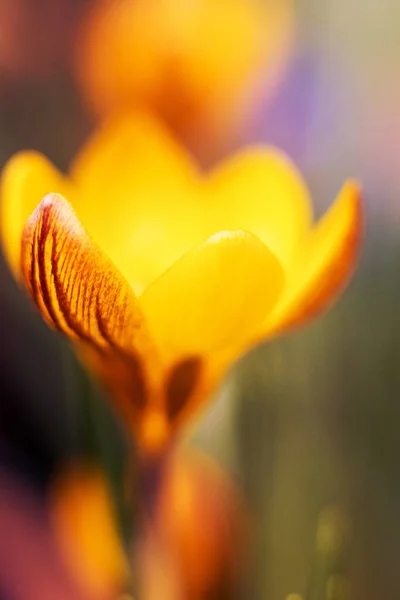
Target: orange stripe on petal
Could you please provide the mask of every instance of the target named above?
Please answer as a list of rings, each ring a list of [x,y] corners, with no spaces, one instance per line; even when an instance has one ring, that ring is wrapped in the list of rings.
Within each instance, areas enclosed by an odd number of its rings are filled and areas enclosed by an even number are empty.
[[[137,340],[142,336],[144,328],[144,320],[131,288],[111,262],[90,239],[80,224],[68,202],[61,196],[53,193],[44,198],[32,215],[24,229],[22,243],[21,267],[27,287],[46,321],[55,328],[63,332],[72,339],[94,343],[97,348],[115,347],[128,351],[134,350]]]
[[[303,249],[299,249],[299,256],[288,272],[288,282],[285,292],[267,322],[267,329],[269,333],[281,330],[291,326],[300,324],[312,318],[325,309],[332,303],[348,281],[354,269],[362,237],[362,221],[361,192],[357,183],[349,180],[342,189],[336,201],[327,213],[311,231]]]

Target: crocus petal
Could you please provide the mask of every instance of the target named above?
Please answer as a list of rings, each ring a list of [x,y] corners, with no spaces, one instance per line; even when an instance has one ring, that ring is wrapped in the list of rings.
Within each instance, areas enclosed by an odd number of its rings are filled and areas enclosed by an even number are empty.
[[[283,271],[279,262],[266,246],[254,235],[241,231],[218,233],[199,246],[191,250],[148,288],[140,298],[140,302],[151,328],[152,333],[165,351],[176,356],[202,354],[229,345],[237,339],[248,336],[255,332],[275,303],[284,284]]]
[[[104,477],[99,471],[92,468],[79,466],[61,474],[51,490],[49,502],[51,522],[61,554],[70,573],[82,591],[94,600],[114,597],[126,587],[129,581],[129,565],[117,532],[117,523],[110,490]]]
[[[46,321],[53,327],[65,333],[69,338],[94,344],[98,348],[106,348],[113,347],[130,352],[145,335],[144,320],[132,290],[122,276],[108,259],[90,239],[76,217],[70,205],[61,195],[51,194],[43,199],[28,221],[23,233],[21,261],[23,275],[29,291]]]
[[[137,426],[139,416],[144,410],[152,394],[152,390],[160,376],[160,363],[157,350],[148,334],[144,318],[132,289],[117,269],[88,236],[67,201],[59,195],[51,194],[43,200],[32,215],[25,227],[22,244],[22,272],[27,286],[42,315],[49,325],[61,331],[77,343],[85,360],[101,379],[111,394],[130,429]]]
[[[193,245],[193,233],[198,226],[199,219],[192,213],[199,210],[194,201],[197,178],[196,169],[182,147],[176,143],[171,134],[155,119],[144,113],[121,114],[107,120],[91,138],[72,165],[71,176],[79,188],[79,217],[84,225],[88,227],[93,238],[123,273],[137,293],[141,291]],[[110,201],[113,207],[110,211]]]
[[[344,186],[332,207],[311,231],[303,247],[299,247],[299,253],[289,270],[287,283],[284,293],[267,321],[267,331],[275,331],[301,323],[313,317],[329,305],[344,286],[353,271],[361,240],[362,218],[360,200],[361,193],[359,187],[355,182],[349,181]]]
[[[6,165],[2,173],[1,188],[0,223],[2,242],[6,255],[16,277],[20,277],[21,238],[24,225],[35,208],[46,194],[53,192],[61,193],[71,197],[72,193],[71,186],[48,160],[37,152],[27,151],[15,155]]]
[[[221,164],[211,175],[206,188],[207,195],[211,194],[209,221],[214,230],[229,229],[244,229],[256,234],[285,264],[290,260],[297,245],[305,235],[312,223],[312,208],[307,188],[300,174],[288,158],[275,148],[246,149]]]
[[[82,191],[92,193],[102,192],[102,199],[107,186],[109,191],[115,190],[114,184],[142,186],[154,185],[155,175],[160,180],[168,180],[175,185],[180,185],[175,182],[191,180],[195,172],[195,168],[187,153],[162,124],[148,113],[137,111],[132,113],[119,113],[105,121],[78,154],[71,168],[72,177],[82,186]],[[109,198],[105,198],[104,203],[108,205]],[[135,182],[138,177],[141,184]],[[117,182],[115,175],[118,171]]]

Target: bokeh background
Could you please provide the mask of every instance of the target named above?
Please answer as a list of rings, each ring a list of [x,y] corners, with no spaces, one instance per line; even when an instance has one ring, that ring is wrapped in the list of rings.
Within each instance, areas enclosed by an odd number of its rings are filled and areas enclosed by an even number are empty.
[[[214,455],[241,483],[256,528],[249,575],[243,583],[243,597],[249,600],[281,600],[294,590],[310,600],[323,600],[322,587],[330,571],[339,574],[329,599],[400,599],[400,157],[400,6],[397,0],[298,0],[294,6],[294,39],[290,60],[272,95],[259,86],[259,97],[240,142],[268,142],[283,148],[300,167],[312,191],[317,214],[326,210],[346,176],[355,176],[363,183],[367,237],[356,277],[338,304],[325,316],[302,331],[288,334],[254,351],[235,367],[214,404],[190,434],[194,442]],[[77,401],[79,386],[90,385],[65,343],[48,330],[14,282],[2,257],[0,264],[0,462],[40,492],[71,456],[95,455],[118,482],[125,445],[105,403]],[[93,118],[82,103],[72,72],[71,55],[79,23],[90,2],[86,0],[0,0],[0,165],[19,149],[36,148],[64,170],[93,126]],[[72,368],[75,377],[64,376]]]

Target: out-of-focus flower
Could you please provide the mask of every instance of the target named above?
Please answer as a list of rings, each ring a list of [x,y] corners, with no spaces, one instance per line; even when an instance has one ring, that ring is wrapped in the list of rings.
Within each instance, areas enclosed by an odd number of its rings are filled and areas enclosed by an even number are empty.
[[[76,466],[62,472],[54,483],[49,503],[51,520],[55,537],[58,542],[60,553],[69,570],[71,577],[75,579],[77,587],[83,591],[86,597],[96,600],[108,600],[116,597],[126,589],[130,581],[130,569],[117,530],[116,517],[112,501],[112,495],[104,475],[99,470],[92,467]]]
[[[129,585],[128,573],[133,578],[135,587],[140,589],[140,597],[146,600],[159,597],[162,589],[163,598],[204,600],[220,589],[232,586],[244,569],[243,560],[246,541],[246,517],[240,496],[234,483],[211,458],[193,450],[181,449],[168,456],[161,471],[155,498],[150,511],[145,494],[142,499],[143,521],[131,566],[119,542],[107,483],[98,470],[80,468],[60,475],[52,490],[49,507],[54,534],[71,575],[88,598],[95,600],[117,598]]]
[[[160,552],[170,564],[180,591],[179,598],[197,600],[216,597],[221,598],[233,597],[232,591],[245,570],[245,560],[247,540],[247,520],[245,510],[237,488],[225,472],[209,457],[199,452],[175,453],[168,463],[160,488],[154,519],[152,525],[155,529]],[[148,578],[152,577],[150,556]]]
[[[240,124],[251,94],[251,88],[266,78],[272,88],[288,58],[293,22],[291,0],[259,2],[255,0],[101,0],[90,7],[79,37],[76,62],[79,81],[90,106],[102,115],[125,106],[153,108],[176,130],[192,139],[208,137],[208,144],[215,144]]]
[[[21,264],[26,285],[46,321],[75,341],[118,403],[130,428],[136,430],[143,449],[160,448],[191,411],[208,397],[227,368],[243,352],[291,325],[305,322],[332,302],[352,272],[360,240],[361,213],[358,186],[351,181],[345,184],[333,206],[318,223],[313,224],[311,202],[303,180],[289,159],[273,148],[250,148],[230,158],[207,176],[201,175],[180,146],[151,117],[128,115],[111,120],[89,143],[74,163],[69,179],[64,179],[44,157],[34,153],[19,153],[7,166],[3,175],[1,224],[5,249],[18,278]],[[71,202],[78,216],[63,197],[51,193],[37,206],[41,198],[50,191],[60,192]]]

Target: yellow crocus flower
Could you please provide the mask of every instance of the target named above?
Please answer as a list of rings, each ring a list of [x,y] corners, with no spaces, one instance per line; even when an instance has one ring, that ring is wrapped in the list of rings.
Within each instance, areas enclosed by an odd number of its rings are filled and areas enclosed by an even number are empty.
[[[357,184],[348,180],[324,218],[314,224],[309,193],[300,175],[287,157],[272,147],[251,147],[226,160],[208,175],[200,173],[188,155],[156,120],[146,114],[114,116],[93,136],[74,161],[68,177],[64,177],[41,155],[26,151],[12,158],[3,172],[1,225],[5,250],[16,275],[23,278],[45,321],[71,338],[110,391],[145,451],[159,449],[191,412],[208,398],[228,366],[244,352],[289,326],[306,321],[331,303],[351,274],[359,245],[361,224],[360,193]]]

